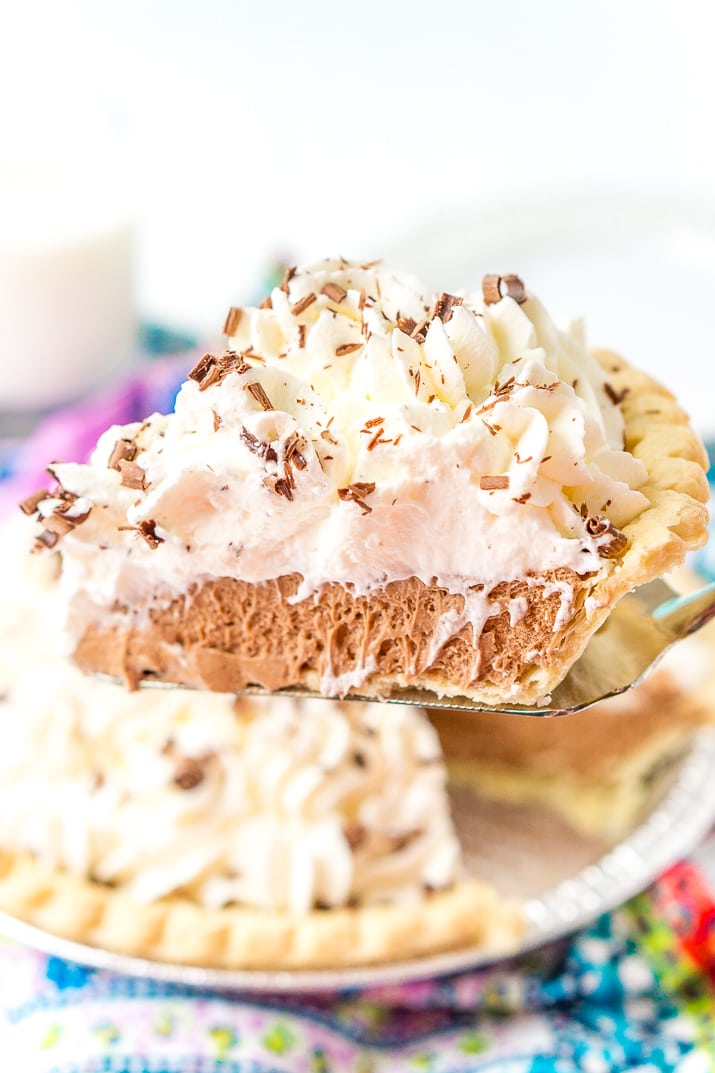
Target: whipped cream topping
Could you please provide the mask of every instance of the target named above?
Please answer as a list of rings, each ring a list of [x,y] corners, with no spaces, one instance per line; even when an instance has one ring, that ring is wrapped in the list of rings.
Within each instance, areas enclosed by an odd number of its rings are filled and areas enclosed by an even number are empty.
[[[313,907],[417,899],[426,889],[448,887],[460,873],[460,854],[449,811],[445,772],[438,737],[423,713],[410,707],[248,699],[178,690],[144,690],[132,694],[113,684],[87,678],[61,656],[58,639],[61,611],[53,557],[27,555],[27,523],[0,526],[4,595],[0,608],[0,846],[31,851],[48,867],[119,885],[135,898],[147,902],[178,891],[211,908],[237,903],[269,910],[305,911]]]
[[[64,489],[93,506],[86,521],[62,533],[66,590],[78,600],[79,619],[150,592],[168,600],[196,580],[225,576],[256,582],[298,572],[303,580],[296,599],[315,593],[324,582],[343,582],[359,594],[410,576],[467,595],[479,583],[487,595],[493,584],[567,566],[580,574],[605,572],[624,526],[648,505],[638,488],[646,476],[643,465],[623,449],[623,423],[618,398],[576,328],[560,331],[534,296],[431,295],[412,277],[377,264],[363,266],[335,260],[291,272],[261,308],[232,309],[226,322],[230,354],[204,358],[179,393],[174,413],[105,432],[88,466],[57,464],[53,470]],[[466,613],[478,627],[487,601],[480,599]]]

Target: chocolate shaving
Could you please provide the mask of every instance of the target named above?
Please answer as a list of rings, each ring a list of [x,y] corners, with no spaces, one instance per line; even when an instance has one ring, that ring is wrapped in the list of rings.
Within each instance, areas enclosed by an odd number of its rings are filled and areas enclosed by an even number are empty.
[[[315,302],[317,297],[315,293],[313,291],[296,302],[291,307],[291,311],[294,316],[299,316]]]
[[[270,400],[261,384],[257,383],[253,383],[246,386],[246,389],[261,406],[265,412],[274,409],[273,405]]]
[[[60,539],[73,529],[75,528],[75,522],[71,518],[67,518],[63,513],[56,511],[42,521],[46,531],[53,533]]]
[[[239,438],[250,451],[260,457],[272,462],[277,461],[278,456],[275,450],[271,444],[263,442],[251,433],[243,426]]]
[[[307,328],[305,324],[301,324],[298,326],[299,346],[301,349],[305,347],[306,334]]]
[[[618,406],[622,403],[629,391],[629,387],[624,387],[621,391],[617,391],[609,382],[604,382],[604,391],[607,396],[614,406]]]
[[[293,465],[300,470],[305,469],[307,464],[305,459],[298,449],[300,438],[297,432],[293,432],[285,444],[284,453],[286,464]]]
[[[214,410],[212,410],[213,420],[213,426],[215,433],[221,426],[222,420],[219,414]]]
[[[207,353],[200,359],[189,373],[188,378],[197,382],[201,391],[215,383],[221,381],[230,373],[242,374],[249,370],[250,366],[246,363],[242,355],[238,354],[234,351],[228,350],[219,358]]]
[[[585,529],[598,543],[598,554],[605,558],[616,558],[621,556],[628,546],[628,538],[623,532],[615,527],[611,521],[604,517],[589,517],[586,521]]]
[[[327,282],[320,292],[338,305],[343,301],[347,294],[346,290],[334,282]]]
[[[367,445],[367,450],[372,451],[377,445],[391,443],[392,439],[383,439],[382,436],[384,430],[381,426],[374,435]]]
[[[488,274],[483,277],[482,284],[482,288],[483,298],[486,305],[495,304],[501,300],[500,284],[501,280],[500,276],[492,274]]]
[[[453,314],[454,307],[462,304],[463,300],[461,297],[455,296],[444,291],[437,300],[432,315],[432,319],[439,318],[443,323],[447,323],[451,318]]]
[[[156,521],[152,519],[142,521],[137,525],[136,530],[150,546],[154,550],[162,543],[164,542],[164,538],[160,537],[156,532]]]
[[[412,317],[404,317],[398,316],[396,321],[398,329],[408,336],[414,331],[417,322]]]
[[[526,288],[520,277],[512,273],[502,276],[502,290],[518,304],[523,304],[527,298]]]
[[[379,425],[384,424],[384,417],[379,416],[371,419],[365,422],[364,429],[371,429]]]
[[[527,295],[524,283],[517,275],[511,273],[503,276],[493,274],[485,275],[482,281],[483,298],[486,305],[496,304],[504,297],[509,296],[520,305],[526,301]]]
[[[347,343],[339,345],[335,349],[335,355],[339,357],[352,353],[360,349],[363,345],[363,343]]]
[[[411,333],[411,337],[418,343],[421,344],[425,341],[428,322],[425,318],[415,326],[415,327]]]
[[[260,309],[273,309],[272,296],[268,295],[261,301],[258,307]]]
[[[132,462],[138,453],[138,449],[135,443],[129,439],[120,438],[115,444],[110,455],[108,462],[108,468],[116,470],[120,470],[120,462],[124,460]]]
[[[243,311],[241,308],[232,306],[229,310],[223,328],[223,335],[230,337],[235,335],[243,316]]]
[[[487,491],[505,489],[509,487],[509,475],[485,475],[480,478],[480,489]]]
[[[180,759],[176,766],[173,782],[182,790],[187,791],[194,789],[204,780],[204,770],[197,760],[188,757]]]
[[[219,378],[219,369],[218,362],[215,356],[207,353],[203,355],[188,374],[188,378],[198,383],[200,390],[204,390]]]
[[[515,384],[515,378],[512,374],[503,384],[496,385],[494,389],[494,394],[498,396],[506,395],[510,393],[512,388]]]
[[[374,492],[376,486],[374,482],[354,482],[344,488],[338,489],[338,495],[340,500],[346,502],[353,502],[360,506],[363,514],[367,514],[372,512],[372,508],[365,503],[364,497]]]
[[[87,509],[75,514],[69,513],[73,508],[79,497],[74,493],[67,490],[60,485],[54,492],[36,493],[20,505],[26,514],[36,513],[39,504],[48,498],[60,500],[50,515],[41,519],[44,529],[36,538],[35,548],[53,548],[60,539],[87,519],[91,511],[91,506]],[[52,470],[49,466],[47,471],[54,477]],[[35,506],[34,512],[30,510],[34,502]]]
[[[525,491],[521,496],[517,497],[512,497],[513,501],[519,504],[523,504],[527,502],[531,497],[531,493]]]
[[[294,483],[286,476],[281,477],[270,475],[263,480],[264,485],[276,494],[284,497],[290,501],[293,501],[293,491]]]
[[[49,490],[39,490],[19,503],[20,510],[26,515],[34,515],[37,511],[39,504],[46,499],[51,497]]]
[[[145,472],[140,465],[126,459],[120,459],[116,467],[119,471],[121,475],[121,484],[126,487],[138,490],[145,490],[147,486]]]

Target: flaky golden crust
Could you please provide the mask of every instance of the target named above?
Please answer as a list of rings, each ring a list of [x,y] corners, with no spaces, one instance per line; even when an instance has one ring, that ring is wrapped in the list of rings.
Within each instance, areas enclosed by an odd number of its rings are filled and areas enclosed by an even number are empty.
[[[137,903],[118,890],[62,872],[52,872],[36,863],[29,854],[0,852],[0,910],[63,938],[124,955],[209,968],[252,970],[301,970],[355,967],[409,959],[472,946],[503,955],[515,951],[525,925],[518,904],[501,900],[494,890],[476,879],[463,880],[448,891],[430,893],[417,903],[376,905],[343,909],[315,910],[303,915],[232,907],[210,911],[186,899],[169,898],[147,905]]]
[[[555,687],[582,653],[589,639],[602,624],[618,601],[631,590],[658,577],[682,563],[687,552],[702,546],[707,539],[709,489],[706,476],[708,460],[703,444],[690,424],[688,417],[668,390],[609,351],[594,351],[614,391],[622,397],[621,406],[625,423],[625,448],[644,464],[648,475],[647,481],[639,488],[650,504],[623,530],[629,542],[625,553],[613,562],[612,570],[594,586],[591,596],[564,630],[561,648],[562,662],[559,674],[548,683],[548,693]]]

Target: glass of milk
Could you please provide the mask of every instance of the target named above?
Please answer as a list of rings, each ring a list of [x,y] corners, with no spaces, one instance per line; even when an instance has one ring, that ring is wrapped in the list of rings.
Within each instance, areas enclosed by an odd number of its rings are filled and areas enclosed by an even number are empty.
[[[40,109],[22,100],[15,112],[15,129],[3,129],[0,141],[0,436],[18,430],[23,416],[36,415],[81,397],[110,378],[132,359],[135,345],[134,236],[131,206],[121,154],[102,124],[81,107],[64,101],[62,109],[48,108],[46,99]]]

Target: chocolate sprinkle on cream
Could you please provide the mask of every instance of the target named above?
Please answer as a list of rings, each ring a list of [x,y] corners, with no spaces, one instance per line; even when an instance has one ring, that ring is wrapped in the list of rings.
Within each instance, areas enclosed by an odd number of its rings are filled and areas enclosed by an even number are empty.
[[[516,275],[511,273],[503,276],[492,274],[485,275],[482,281],[483,298],[486,305],[496,304],[504,297],[510,297],[519,304],[525,303],[527,296],[525,286],[522,280]]]
[[[420,344],[424,343],[428,324],[428,320],[424,319],[416,325],[411,334],[411,338]]]
[[[485,475],[480,478],[480,488],[486,491],[507,489],[509,486],[509,475]]]
[[[396,321],[398,329],[408,336],[413,332],[416,326],[416,322],[413,318],[398,316]]]
[[[354,482],[344,488],[338,489],[338,495],[340,500],[346,502],[353,502],[360,506],[363,514],[367,514],[372,512],[372,508],[365,503],[364,498],[375,490],[375,482]]]
[[[484,302],[488,305],[495,304],[501,300],[500,285],[501,278],[498,275],[490,274],[484,276],[482,282],[482,290]]]
[[[502,276],[502,288],[506,293],[506,295],[510,297],[519,304],[523,304],[527,298],[526,288],[522,280],[515,274],[511,273]]]
[[[347,343],[339,345],[335,349],[335,354],[339,357],[352,353],[360,349],[364,345],[361,343]]]
[[[120,459],[116,467],[119,471],[121,475],[121,484],[126,487],[138,490],[145,490],[147,486],[145,471],[139,465],[132,461],[125,459]]]
[[[203,391],[213,384],[222,380],[230,373],[242,374],[249,370],[250,366],[246,363],[242,356],[228,349],[220,358],[208,353],[202,357],[188,374],[188,378],[195,381],[199,386],[199,390]]]
[[[219,378],[219,372],[217,359],[212,354],[205,354],[196,364],[188,374],[188,378],[198,383],[200,390],[204,390]]]
[[[258,307],[260,309],[272,309],[273,307],[272,299],[270,295],[268,295],[261,301]]]
[[[339,285],[333,282],[328,282],[322,289],[321,293],[335,303],[339,304],[343,301],[347,294],[347,291]]]
[[[135,530],[140,534],[154,551],[160,544],[164,542],[164,538],[160,537],[156,532],[156,521],[152,519],[140,521]]]
[[[263,458],[267,461],[273,462],[277,461],[278,457],[276,452],[272,445],[261,441],[247,429],[243,425],[239,438],[250,451],[258,456]]]
[[[447,323],[452,317],[454,307],[462,304],[463,298],[445,292],[437,299],[433,314],[433,318],[439,318],[443,323]]]
[[[26,515],[30,516],[35,514],[40,503],[51,496],[48,490],[39,490],[19,503],[20,510]]]
[[[317,297],[315,293],[312,292],[294,303],[291,307],[291,311],[294,316],[299,316],[315,302]]]
[[[287,476],[281,477],[270,475],[264,478],[263,484],[276,494],[282,496],[290,501],[293,501],[293,492],[294,482]]]
[[[298,450],[298,446],[300,439],[298,433],[294,431],[286,442],[284,452],[286,465],[293,465],[299,470],[304,470],[307,464],[303,454]]]
[[[231,307],[227,315],[223,328],[223,335],[230,337],[235,335],[241,321],[243,314],[243,310],[238,307]]]
[[[75,524],[73,520],[67,517],[61,512],[56,511],[42,521],[46,530],[56,535],[58,539],[62,537],[75,528]]]
[[[270,400],[261,384],[255,382],[246,386],[246,389],[259,404],[260,404],[264,411],[269,411],[274,409],[273,405]]]
[[[585,528],[587,532],[598,541],[606,537],[610,538],[598,547],[598,554],[604,558],[616,558],[621,556],[628,546],[628,538],[623,532],[615,527],[611,521],[604,517],[591,517],[586,520]]]
[[[138,451],[137,446],[131,440],[120,438],[115,444],[110,455],[108,462],[108,468],[116,470],[120,470],[120,462],[126,460],[132,462],[135,458]]]

